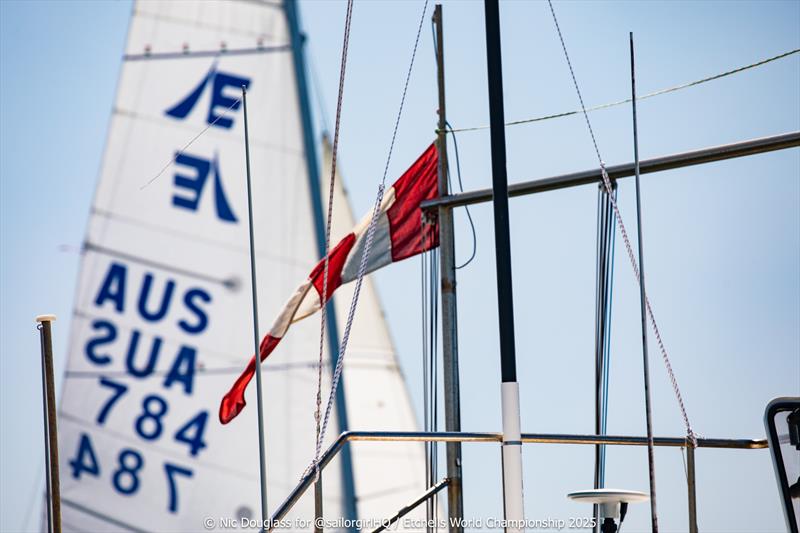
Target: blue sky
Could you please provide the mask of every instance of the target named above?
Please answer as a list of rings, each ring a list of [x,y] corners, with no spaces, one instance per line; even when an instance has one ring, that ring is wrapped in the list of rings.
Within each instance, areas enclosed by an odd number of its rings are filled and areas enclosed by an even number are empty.
[[[33,316],[55,312],[56,369],[63,368],[80,249],[109,119],[130,10],[130,2],[20,2],[0,1],[0,393],[0,530],[19,531],[36,528],[33,507],[42,485],[42,447],[38,341]],[[763,437],[763,409],[773,396],[800,394],[800,150],[794,150],[644,176],[642,194],[648,288],[696,432],[709,437]],[[596,186],[588,186],[511,200],[515,311],[523,431],[589,433],[592,429],[593,324]],[[629,96],[628,31],[635,32],[639,94],[697,79],[800,47],[800,2],[556,2],[556,10],[588,106]],[[371,204],[385,159],[421,2],[355,2],[339,158],[356,213],[365,212]],[[732,77],[643,102],[639,107],[642,158],[800,129],[800,56],[796,56]],[[491,205],[474,207],[478,246],[476,261],[459,273],[459,307],[464,430],[499,431],[499,366]],[[504,2],[501,6],[506,116],[510,120],[575,109],[577,102],[546,2]],[[698,451],[698,504],[703,531],[782,531],[782,525],[768,452]],[[609,433],[644,434],[638,291],[620,242],[616,256]],[[455,128],[488,123],[482,3],[444,2],[448,118]],[[507,129],[509,181],[519,181],[597,166],[581,116]],[[526,510],[530,517],[584,516],[587,510],[564,499],[567,491],[591,486],[592,449],[530,445],[524,451]],[[376,274],[382,299],[417,408],[422,409],[418,295],[419,262],[411,260]],[[437,88],[430,31],[426,24],[390,174],[397,175],[433,137]],[[344,3],[307,1],[300,4],[322,99],[331,114],[336,95]],[[470,517],[500,516],[499,451],[488,445],[469,445],[464,447],[465,504]],[[686,530],[685,484],[678,450],[657,450],[656,463],[662,525],[666,531]],[[624,106],[591,115],[603,157],[610,164],[632,160],[630,108]],[[684,427],[655,344],[651,345],[655,434],[681,436]],[[488,187],[491,182],[488,131],[459,134],[465,188]],[[608,484],[646,491],[646,455],[639,448],[609,450]],[[635,227],[632,181],[620,184],[620,207],[631,233]],[[462,212],[456,214],[457,257],[469,254],[472,239]],[[644,531],[649,515],[645,506],[630,512],[626,531]]]

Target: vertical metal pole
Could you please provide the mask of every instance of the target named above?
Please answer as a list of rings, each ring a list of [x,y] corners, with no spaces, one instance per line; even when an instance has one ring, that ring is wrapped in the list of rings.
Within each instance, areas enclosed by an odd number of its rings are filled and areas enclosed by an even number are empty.
[[[252,299],[254,352],[255,356],[258,429],[260,483],[262,530],[266,531],[268,527],[267,486],[266,454],[262,398],[262,385],[259,326],[258,313],[254,232],[250,162],[248,120],[246,93],[246,87],[242,85],[242,95],[245,137],[246,174],[248,205],[250,259]]]
[[[61,514],[59,465],[55,387],[54,378],[51,323],[56,319],[55,315],[41,315],[35,318],[39,324],[42,354],[43,376],[43,393],[44,409],[46,462],[48,501],[48,525],[52,533],[61,533]]]
[[[47,527],[47,533],[53,533],[52,522],[52,504],[51,497],[52,491],[51,487],[50,466],[50,451],[48,426],[47,422],[48,418],[47,401],[46,369],[45,356],[45,347],[43,333],[42,331],[43,327],[40,323],[37,327],[40,333],[42,392],[43,424],[44,448],[45,478],[45,492]]]
[[[304,43],[305,38],[300,29],[300,18],[296,0],[283,0],[291,42],[299,108],[302,127],[303,142],[308,173],[309,187],[318,253],[320,259],[326,255],[325,218],[323,210],[319,173],[305,64]],[[346,519],[354,521],[357,517],[357,506],[352,456],[350,444],[346,443],[341,453],[342,481],[342,502]],[[333,296],[328,303],[327,321],[328,341],[332,368],[336,367],[339,355],[339,336]],[[341,376],[335,399],[336,412],[339,432],[343,433],[349,429],[349,424],[345,393],[345,376]],[[346,528],[350,533],[355,533],[356,527]]]
[[[696,484],[695,461],[695,448],[690,439],[687,439],[687,478],[688,500],[689,528],[690,533],[698,533],[696,502]]]
[[[505,137],[499,8],[497,0],[484,0],[485,14],[491,148],[492,156],[493,194],[499,325],[501,356],[503,437],[502,450],[505,518],[513,524],[522,524],[524,517],[519,392],[516,373],[512,281]],[[521,526],[508,526],[506,532],[523,531]]]
[[[322,533],[324,529],[322,520],[323,518],[323,501],[322,478],[322,474],[320,471],[314,485],[314,494],[315,514],[314,529],[315,533]]]
[[[460,413],[460,390],[458,352],[456,280],[454,240],[454,226],[452,208],[440,206],[439,213],[440,270],[441,274],[443,373],[445,416],[445,430],[451,432],[461,432]],[[436,46],[438,97],[438,124],[437,145],[439,161],[438,172],[438,189],[440,196],[448,195],[447,166],[446,110],[443,38],[443,22],[442,5],[436,4],[433,17],[436,28]],[[451,532],[458,533],[462,531],[463,512],[461,442],[448,442],[446,446],[446,452],[448,487],[448,515]]]
[[[629,33],[630,43],[631,81],[634,148],[634,166],[636,193],[638,248],[638,255],[640,282],[641,329],[642,339],[643,361],[643,370],[645,397],[646,425],[648,445],[647,446],[649,477],[651,520],[652,533],[658,533],[658,526],[656,496],[653,435],[652,428],[652,417],[649,372],[649,360],[648,356],[645,276],[643,257],[643,245],[641,207],[637,117],[636,106],[635,67],[633,34]]]

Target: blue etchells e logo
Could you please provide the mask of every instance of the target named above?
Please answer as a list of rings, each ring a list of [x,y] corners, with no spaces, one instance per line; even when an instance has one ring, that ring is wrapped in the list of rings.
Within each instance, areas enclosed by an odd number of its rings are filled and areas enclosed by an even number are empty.
[[[190,172],[186,173],[178,169],[174,176],[175,191],[172,198],[173,206],[193,211],[197,211],[205,185],[208,180],[209,174],[213,173],[214,204],[218,218],[224,221],[235,223],[237,219],[228,202],[222,184],[217,156],[210,160],[184,153],[176,154],[175,164],[180,167],[185,167]]]
[[[224,95],[224,90],[229,87],[240,89],[242,87],[249,88],[251,79],[217,70],[215,64],[199,83],[187,96],[172,107],[166,110],[165,114],[174,118],[182,120],[188,116],[199,100],[207,86],[211,86],[211,99],[206,120],[208,124],[218,127],[229,129],[233,126],[233,119],[222,115],[227,110],[234,111],[240,108],[241,100]]]
[[[172,202],[173,207],[194,211],[198,210],[203,191],[209,176],[213,173],[213,186],[214,204],[217,217],[224,222],[236,223],[237,219],[226,197],[219,169],[219,160],[216,154],[211,158],[180,152],[176,152],[175,164],[180,167],[174,174],[174,188]],[[249,87],[251,82],[249,78],[217,70],[215,63],[210,69],[203,79],[193,88],[187,96],[165,111],[165,115],[183,121],[192,111],[205,91],[206,87],[210,87],[211,95],[206,121],[209,127],[232,128],[234,121],[225,114],[239,109],[241,101],[225,94],[225,88],[234,88]]]

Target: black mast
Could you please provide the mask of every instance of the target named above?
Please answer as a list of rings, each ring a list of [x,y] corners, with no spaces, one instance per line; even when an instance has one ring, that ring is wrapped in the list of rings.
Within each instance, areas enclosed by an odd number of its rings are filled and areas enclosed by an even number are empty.
[[[506,532],[523,531],[520,523],[524,520],[519,397],[516,369],[511,258],[509,227],[508,195],[502,73],[499,10],[498,0],[484,0],[485,14],[488,83],[490,117],[490,134],[492,161],[494,221],[501,366],[501,383],[503,432],[502,453],[505,519],[516,525],[506,527]]]

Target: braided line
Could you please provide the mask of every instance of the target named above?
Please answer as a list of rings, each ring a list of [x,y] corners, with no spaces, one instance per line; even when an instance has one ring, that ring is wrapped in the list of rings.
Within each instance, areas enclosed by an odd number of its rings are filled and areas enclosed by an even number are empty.
[[[316,481],[319,481],[319,458],[321,454],[320,419],[322,400],[322,383],[325,329],[327,318],[327,305],[330,237],[332,222],[332,216],[337,154],[340,128],[346,66],[352,16],[353,0],[348,0],[343,41],[337,104],[332,152],[331,173],[330,177],[325,238],[323,284],[323,289],[320,302],[321,306],[321,324],[320,329],[316,403],[316,409],[314,415],[316,427],[315,459],[316,471]]]
[[[645,293],[645,301],[647,313],[650,322],[666,369],[672,386],[673,391],[679,406],[688,437],[692,444],[696,447],[697,443],[696,437],[690,423],[680,389],[658,326],[648,297]],[[639,268],[633,252],[629,237],[621,216],[616,200],[612,196],[611,201],[615,216],[619,224],[620,233],[622,237],[637,283],[641,284]],[[611,190],[611,182],[605,168],[605,164],[601,161],[601,166],[604,186],[607,192]]]
[[[550,8],[560,41],[579,100],[584,118],[600,165],[603,183],[612,205],[626,249],[637,282],[641,287],[641,279],[638,264],[633,252],[629,237],[616,201],[612,194],[611,182],[602,159],[598,145],[570,59],[560,27],[551,0],[547,0]],[[696,448],[697,440],[690,423],[680,389],[672,367],[648,298],[645,293],[645,299],[647,314],[651,324],[676,398],[681,412],[688,438]]]
[[[331,388],[320,431],[317,440],[317,454],[302,476],[306,476],[314,469],[319,472],[319,455],[327,429],[336,393],[343,369],[343,364],[352,324],[366,270],[368,258],[371,250],[375,229],[384,195],[386,178],[402,114],[420,38],[423,23],[427,10],[428,0],[425,0],[407,73],[397,116],[394,127],[383,175],[378,190],[366,236],[365,246],[360,260],[354,293],[350,305],[346,324],[339,350],[339,356],[333,377]]]

